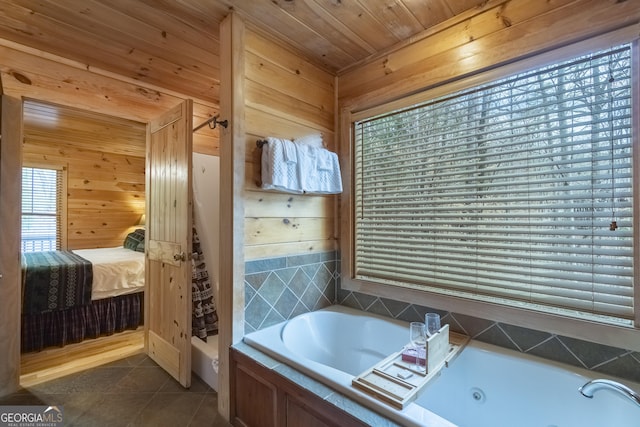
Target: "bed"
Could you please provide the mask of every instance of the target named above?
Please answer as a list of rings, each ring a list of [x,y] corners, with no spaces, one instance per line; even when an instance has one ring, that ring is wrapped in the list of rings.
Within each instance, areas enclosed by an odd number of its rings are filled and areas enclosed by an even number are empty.
[[[144,234],[137,231],[130,234],[122,247],[29,253],[23,254],[23,283],[21,343],[21,353],[39,351],[47,347],[58,347],[131,329],[137,329],[143,322],[144,261]]]

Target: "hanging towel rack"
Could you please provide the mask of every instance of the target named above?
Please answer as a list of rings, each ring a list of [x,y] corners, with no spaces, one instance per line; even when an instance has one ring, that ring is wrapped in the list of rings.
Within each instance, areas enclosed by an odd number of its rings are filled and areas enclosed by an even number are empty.
[[[219,116],[220,115],[217,115],[210,118],[192,130],[195,132],[203,127],[207,125],[209,125],[210,129],[214,129],[216,128],[218,124],[225,128],[227,128],[228,124],[228,120],[224,120],[220,121],[218,120]]]
[[[262,148],[264,145],[268,143],[269,142],[265,139],[260,139],[256,141],[256,145],[258,148]]]

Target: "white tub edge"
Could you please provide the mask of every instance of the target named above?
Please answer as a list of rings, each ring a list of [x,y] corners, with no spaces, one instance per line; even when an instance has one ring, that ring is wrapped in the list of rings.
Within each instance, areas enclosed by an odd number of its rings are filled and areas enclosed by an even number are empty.
[[[218,335],[207,337],[207,343],[206,343],[197,337],[192,336],[191,341],[192,345],[191,349],[192,371],[197,375],[214,390],[218,391],[218,374],[217,370],[218,356]]]

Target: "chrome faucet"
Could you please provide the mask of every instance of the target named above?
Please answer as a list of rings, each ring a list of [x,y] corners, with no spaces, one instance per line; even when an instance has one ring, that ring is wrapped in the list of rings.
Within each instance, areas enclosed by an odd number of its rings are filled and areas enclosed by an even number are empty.
[[[640,407],[640,394],[620,383],[611,380],[603,379],[593,379],[577,389],[584,397],[593,398],[593,394],[600,389],[610,389],[624,396]]]

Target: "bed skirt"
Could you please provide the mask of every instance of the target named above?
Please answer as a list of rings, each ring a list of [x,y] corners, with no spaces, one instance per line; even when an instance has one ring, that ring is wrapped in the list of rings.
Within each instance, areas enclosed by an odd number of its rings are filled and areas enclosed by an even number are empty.
[[[134,330],[144,323],[144,312],[143,308],[144,298],[144,292],[137,293],[93,301],[87,305],[56,311],[26,315],[22,315],[21,334],[21,353],[40,351],[48,347],[60,347],[85,340],[109,335],[126,330]]]

